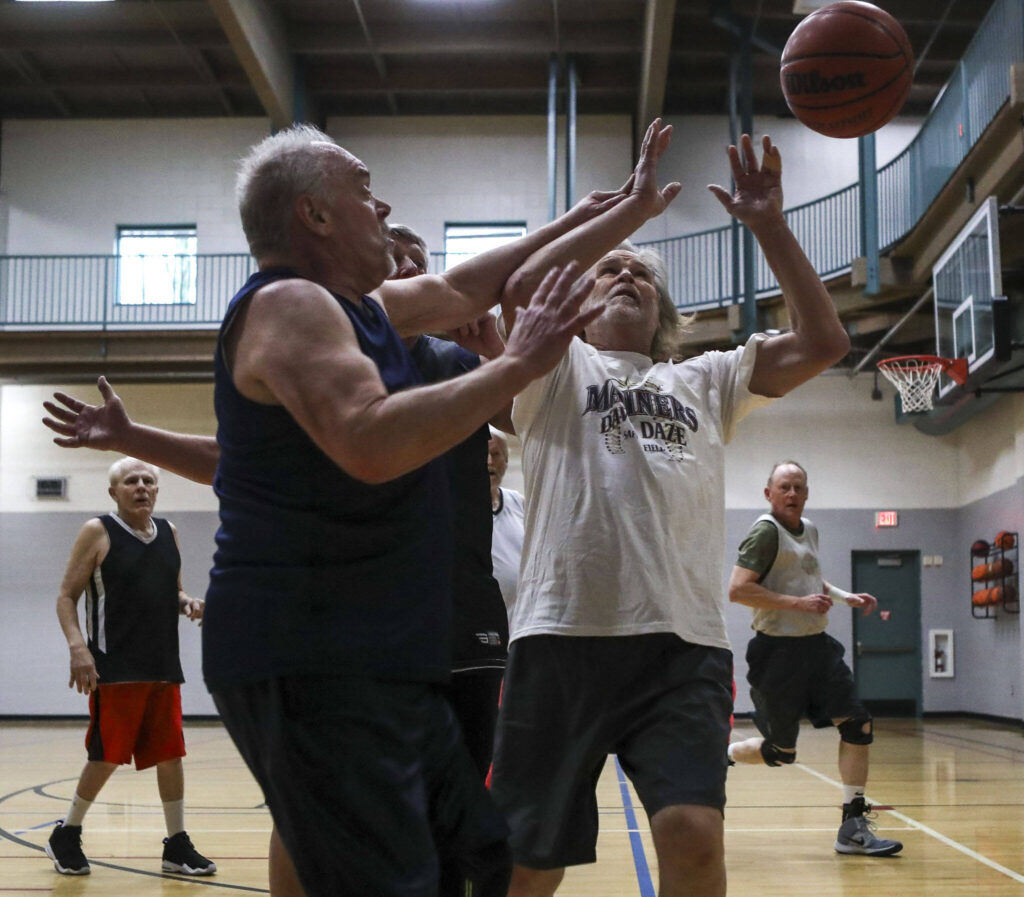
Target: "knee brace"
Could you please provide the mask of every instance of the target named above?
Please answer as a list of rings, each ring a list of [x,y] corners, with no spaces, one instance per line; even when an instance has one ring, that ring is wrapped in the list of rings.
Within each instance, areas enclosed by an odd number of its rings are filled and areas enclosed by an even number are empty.
[[[847,719],[837,726],[842,741],[854,745],[870,745],[873,741],[873,719],[868,713],[863,716]],[[867,732],[863,731],[866,724]]]
[[[783,751],[766,740],[763,741],[760,749],[763,759],[768,766],[775,767],[782,765],[788,765],[795,762],[796,751]]]

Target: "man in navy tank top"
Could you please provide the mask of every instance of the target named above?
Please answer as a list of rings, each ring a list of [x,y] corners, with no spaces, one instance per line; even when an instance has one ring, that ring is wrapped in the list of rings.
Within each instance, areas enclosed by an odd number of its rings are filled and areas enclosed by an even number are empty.
[[[65,818],[55,827],[45,848],[57,871],[66,875],[89,875],[92,869],[81,847],[83,818],[117,766],[134,762],[138,771],[154,766],[168,834],[164,841],[161,870],[188,875],[213,875],[217,866],[195,850],[184,827],[184,781],[181,758],[185,755],[179,684],[184,681],[179,657],[178,626],[180,614],[197,621],[203,618],[204,601],[187,596],[181,585],[181,563],[176,531],[172,523],[152,516],[158,489],[158,471],[150,465],[127,457],[111,465],[109,493],[116,505],[116,512],[86,521],[76,539],[57,600],[57,613],[70,652],[70,686],[89,696],[90,722],[86,739],[87,759]],[[81,630],[76,602],[85,593],[86,635]]]
[[[679,186],[657,187],[657,164],[672,131],[656,123],[634,174],[619,192],[592,195],[559,221],[444,274],[384,282],[392,266],[387,204],[373,198],[366,166],[311,127],[299,126],[266,139],[243,161],[237,186],[243,224],[259,270],[231,301],[220,334],[215,362],[218,442],[148,430],[152,454],[177,473],[215,483],[222,517],[204,627],[204,676],[234,741],[263,789],[280,835],[309,897],[331,894],[434,895],[441,862],[459,861],[475,894],[503,894],[509,873],[504,821],[494,812],[438,688],[450,671],[452,541],[447,489],[437,456],[475,432],[529,382],[555,365],[573,336],[602,311],[578,312],[593,280],[576,282],[577,267],[552,268],[521,315],[501,358],[445,383],[424,387],[400,338],[429,330],[449,330],[476,319],[497,301],[509,276],[534,250],[579,224],[599,218],[595,239],[620,239],[665,208]],[[63,445],[75,445],[73,414],[58,416]],[[290,885],[287,876],[276,883],[272,862],[271,887],[275,895]]]

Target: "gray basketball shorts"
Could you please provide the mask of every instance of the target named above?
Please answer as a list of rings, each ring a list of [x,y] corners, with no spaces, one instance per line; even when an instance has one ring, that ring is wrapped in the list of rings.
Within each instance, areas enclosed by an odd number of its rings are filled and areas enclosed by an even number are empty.
[[[511,644],[496,739],[492,794],[510,825],[512,854],[517,863],[538,870],[595,862],[599,811],[594,790],[608,754],[615,754],[634,787],[649,818],[668,805],[701,805],[723,810],[732,699],[732,655],[729,650],[688,643],[671,633],[615,637],[527,636]]]

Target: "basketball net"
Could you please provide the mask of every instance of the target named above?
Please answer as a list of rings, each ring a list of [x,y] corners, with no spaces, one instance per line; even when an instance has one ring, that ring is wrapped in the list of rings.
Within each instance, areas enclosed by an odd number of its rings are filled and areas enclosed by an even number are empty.
[[[933,410],[934,396],[940,373],[945,372],[961,386],[967,379],[967,359],[948,359],[937,356],[921,355],[891,357],[878,362],[877,367],[900,393],[903,413],[918,413]]]

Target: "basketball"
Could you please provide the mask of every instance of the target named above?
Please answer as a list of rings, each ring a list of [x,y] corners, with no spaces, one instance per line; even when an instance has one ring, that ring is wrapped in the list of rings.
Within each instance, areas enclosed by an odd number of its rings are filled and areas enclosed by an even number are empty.
[[[988,542],[984,540],[976,540],[971,547],[971,552],[972,556],[980,556],[987,555],[990,550],[990,546]]]
[[[1006,577],[1011,575],[1014,570],[1013,562],[1008,559],[1001,559],[993,562],[975,566],[972,570],[971,577],[973,581],[984,581]]]
[[[995,538],[995,545],[999,548],[1005,550],[1012,549],[1016,543],[1016,538],[1014,532],[1000,531]]]
[[[909,94],[913,78],[914,59],[911,45],[903,28],[892,16],[873,4],[856,0],[840,0],[811,13],[793,31],[783,50],[780,74],[783,93],[790,110],[805,126],[824,135],[837,138],[854,138],[872,133],[892,119],[901,109]]]

